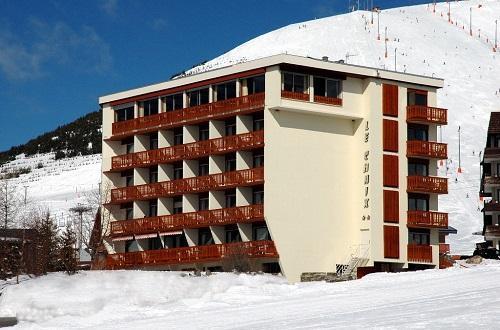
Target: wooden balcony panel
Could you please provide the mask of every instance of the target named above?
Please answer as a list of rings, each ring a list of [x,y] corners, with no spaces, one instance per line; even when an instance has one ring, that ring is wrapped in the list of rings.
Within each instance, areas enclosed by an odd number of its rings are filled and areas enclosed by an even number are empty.
[[[432,158],[439,159],[447,159],[447,144],[427,141],[422,141],[415,140],[411,141],[407,141],[407,156],[410,157]]]
[[[112,158],[112,170],[117,171],[137,167],[145,167],[158,164],[174,162],[184,159],[193,159],[207,156],[213,154],[220,154],[240,150],[245,150],[260,147],[264,145],[264,131],[260,130],[241,134],[185,144],[152,150],[139,152],[131,154],[116,156]]]
[[[111,204],[122,203],[137,200],[144,200],[178,195],[186,193],[197,192],[204,192],[210,190],[219,190],[241,186],[248,186],[260,184],[264,182],[264,167],[227,172],[209,175],[156,183],[141,185],[131,187],[117,188],[111,190]]]
[[[308,93],[294,92],[282,90],[281,94],[282,98],[292,99],[297,100],[305,101],[309,101],[310,98]]]
[[[249,95],[202,105],[187,108],[173,111],[165,112],[149,116],[137,118],[112,124],[112,139],[116,139],[136,133],[144,133],[161,128],[171,128],[182,125],[193,124],[211,119],[222,119],[228,116],[239,114],[248,113],[263,107],[264,103],[265,93],[259,93],[257,94]]]
[[[483,211],[488,212],[500,212],[500,204],[499,202],[495,200],[492,200],[488,202],[485,201]]]
[[[446,243],[439,243],[439,254],[445,254],[450,253],[450,245]]]
[[[426,211],[408,211],[407,226],[410,227],[438,228],[448,228],[448,214],[446,213]]]
[[[432,263],[432,246],[428,245],[424,245],[408,244],[408,261],[410,262],[427,263]]]
[[[422,106],[415,105],[407,106],[407,122],[430,124],[447,125],[447,109],[438,108],[434,107]]]
[[[220,261],[225,257],[234,254],[245,254],[252,258],[278,258],[279,256],[273,241],[251,241],[244,242],[187,247],[153,250],[112,254],[108,255],[107,260],[107,269],[115,269],[137,267],[152,265],[164,265],[187,264],[198,262],[215,262]]]
[[[407,176],[407,192],[423,193],[448,194],[448,182],[447,178],[426,176]]]
[[[329,105],[342,106],[342,99],[338,98],[328,97],[318,95],[314,95],[314,102],[319,103],[327,104]]]
[[[489,236],[500,237],[500,226],[494,225],[487,225],[485,229],[485,235]]]
[[[180,230],[184,228],[193,228],[240,223],[248,223],[264,219],[264,209],[263,205],[256,204],[245,206],[201,211],[161,216],[117,221],[111,222],[111,235],[112,237],[154,233],[159,232]]]

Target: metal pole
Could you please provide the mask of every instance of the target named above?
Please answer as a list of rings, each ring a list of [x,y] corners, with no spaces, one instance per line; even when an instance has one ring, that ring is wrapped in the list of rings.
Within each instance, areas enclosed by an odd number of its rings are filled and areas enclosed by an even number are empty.
[[[459,126],[458,130],[459,146],[459,161],[458,172],[461,173],[461,127]]]
[[[385,58],[389,57],[388,56],[387,49],[387,27],[385,27]]]
[[[496,52],[497,44],[497,38],[498,30],[497,32],[498,24],[498,20],[495,20],[495,43],[494,48]]]
[[[394,59],[394,63],[395,67],[394,71],[397,71],[397,48],[395,48],[394,53],[394,57],[395,55]]]
[[[469,22],[470,26],[470,36],[472,36],[472,7],[470,7],[470,24]]]
[[[452,3],[448,2],[448,22],[451,22],[451,9],[450,4]]]
[[[377,27],[378,31],[378,35],[377,40],[380,40],[380,16],[379,18],[380,14],[380,12],[377,8],[377,22],[378,26]]]

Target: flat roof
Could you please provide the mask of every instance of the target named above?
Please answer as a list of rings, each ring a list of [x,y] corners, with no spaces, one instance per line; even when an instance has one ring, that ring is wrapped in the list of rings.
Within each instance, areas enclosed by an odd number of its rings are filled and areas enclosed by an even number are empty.
[[[377,78],[433,87],[438,88],[442,88],[444,84],[444,79],[399,72],[364,66],[343,63],[308,57],[286,54],[279,54],[245,62],[239,63],[216,69],[194,74],[190,74],[163,82],[110,94],[99,97],[99,104],[103,104],[158,91],[173,88],[240,72],[248,71],[283,64],[288,64],[308,67],[332,71],[344,74],[368,78]]]

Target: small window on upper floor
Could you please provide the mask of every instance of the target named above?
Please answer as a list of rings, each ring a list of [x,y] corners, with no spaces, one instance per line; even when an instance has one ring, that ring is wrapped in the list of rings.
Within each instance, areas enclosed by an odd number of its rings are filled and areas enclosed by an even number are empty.
[[[209,103],[209,89],[207,88],[203,88],[205,89],[201,89],[188,92],[188,101],[189,107],[191,107]]]
[[[408,165],[408,175],[411,176],[427,176],[429,175],[428,166],[429,168],[428,163],[415,160],[409,160]]]
[[[122,172],[121,173],[121,177],[125,178],[125,186],[128,187],[133,186],[134,184],[134,170],[127,170]]]
[[[199,125],[199,141],[204,141],[209,139],[209,123],[204,123]]]
[[[262,149],[257,149],[252,152],[253,162],[253,167],[255,168],[264,166],[264,150]]]
[[[429,229],[409,229],[408,232],[408,244],[423,245],[429,245],[430,243],[430,233]]]
[[[209,208],[209,193],[207,192],[205,193],[203,193],[199,194],[198,206],[198,210],[201,211],[210,209]]]
[[[226,172],[235,171],[236,169],[236,153],[232,152],[234,153],[229,153],[225,155],[225,170]]]
[[[253,123],[253,131],[257,131],[265,129],[264,128],[264,112],[262,111],[255,113],[252,115]]]
[[[152,100],[147,100],[142,102],[142,104],[143,112],[144,116],[149,116],[151,115],[158,114],[158,99],[150,99]]]
[[[424,125],[410,124],[408,124],[407,135],[407,140],[412,141],[410,140],[428,141],[428,126]]]
[[[236,96],[236,81],[233,81],[215,86],[215,101],[220,101],[228,99],[235,98]]]
[[[236,207],[236,189],[230,189],[225,191],[225,207],[228,208]]]
[[[134,108],[133,106],[125,108],[116,110],[115,111],[115,122],[118,122],[127,120],[134,119]]]
[[[158,132],[154,132],[156,133],[151,133],[149,136],[150,141],[149,146],[149,150],[153,150],[158,149]]]
[[[412,194],[408,194],[408,210],[413,211],[428,211],[429,209],[429,199],[428,195]]]
[[[428,95],[427,91],[419,90],[414,90],[408,89],[407,96],[407,104],[411,106],[412,105],[427,106],[428,102],[427,93]]]
[[[282,90],[291,92],[300,93],[307,93],[309,84],[308,81],[308,76],[301,74],[284,72],[283,77]]]
[[[183,108],[183,96],[182,92],[177,94],[169,95],[165,97],[164,102],[165,100],[165,110],[167,111],[171,111],[178,110]]]
[[[120,209],[123,209],[125,213],[125,220],[133,219],[133,203],[125,203],[120,205]]]
[[[156,217],[157,215],[157,209],[158,207],[157,200],[151,200],[150,202],[149,200],[148,212],[148,216],[151,217]]]
[[[125,145],[125,153],[128,154],[133,153],[134,151],[134,137],[129,137],[123,140],[122,140],[121,144],[124,145]]]
[[[265,92],[265,77],[266,76],[263,75],[259,76],[247,78],[247,87],[248,95],[250,95]]]
[[[174,180],[182,179],[183,177],[183,163],[181,162],[177,162],[173,164],[173,170]]]
[[[173,214],[181,214],[183,211],[183,207],[182,196],[178,196],[173,198]]]
[[[154,183],[158,182],[158,167],[157,165],[149,168],[149,183]]]
[[[236,119],[234,116],[233,118],[227,119],[225,122],[225,136],[229,136],[236,135]]]
[[[314,95],[316,96],[332,98],[341,98],[341,88],[342,84],[340,80],[326,78],[320,77],[314,77],[313,83],[314,85]]]
[[[200,158],[198,162],[198,176],[205,176],[209,174],[209,158],[207,157],[203,158]]]
[[[183,127],[178,127],[174,129],[174,145],[179,145],[183,144]]]

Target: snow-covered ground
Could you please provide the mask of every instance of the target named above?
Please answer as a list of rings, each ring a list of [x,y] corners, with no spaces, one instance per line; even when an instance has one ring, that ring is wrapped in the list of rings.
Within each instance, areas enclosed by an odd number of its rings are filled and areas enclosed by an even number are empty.
[[[59,226],[64,226],[76,216],[68,210],[73,207],[82,204],[88,204],[89,194],[98,190],[100,179],[101,163],[101,154],[55,160],[55,153],[49,153],[25,157],[21,155],[15,160],[0,167],[0,173],[10,172],[25,168],[30,168],[31,172],[9,180],[11,186],[16,186],[21,199],[23,199],[26,192],[27,204],[26,210],[38,207],[50,211],[51,215]]]
[[[281,277],[270,275],[239,275],[224,273],[201,277],[181,277],[180,273],[170,272],[119,271],[83,272],[72,277],[62,274],[52,274],[8,287],[0,298],[0,315],[16,314],[20,321],[18,328],[25,329],[49,328],[148,329],[160,328],[181,329],[289,329],[304,328],[313,329],[336,328],[405,328],[436,329],[477,328],[490,329],[497,328],[500,323],[500,282],[493,279],[500,278],[500,263],[491,262],[485,265],[452,268],[445,270],[431,270],[395,274],[380,273],[369,275],[361,280],[339,283],[309,283],[289,284]]]
[[[495,19],[500,20],[500,0],[474,1],[451,2],[451,23],[447,22],[448,3],[438,3],[434,14],[432,4],[383,10],[380,15],[380,40],[377,40],[377,14],[371,23],[371,12],[359,11],[290,25],[255,38],[189,72],[194,73],[272,55],[285,53],[318,58],[328,56],[330,60],[345,60],[351,64],[379,67],[391,70],[395,69],[395,53],[397,70],[412,73],[444,78],[445,86],[438,94],[438,106],[448,108],[449,125],[442,128],[442,141],[448,143],[449,161],[447,170],[446,162],[440,167],[439,173],[450,178],[449,195],[440,197],[440,209],[450,213],[450,225],[458,229],[458,235],[450,235],[451,253],[470,254],[483,237],[472,234],[482,230],[481,202],[479,198],[479,153],[485,146],[489,112],[500,111],[500,49],[493,53]],[[461,167],[464,173],[458,174],[458,130],[461,126]],[[388,52],[385,58],[384,31],[387,26]],[[469,34],[469,9],[472,8],[472,38]]]

